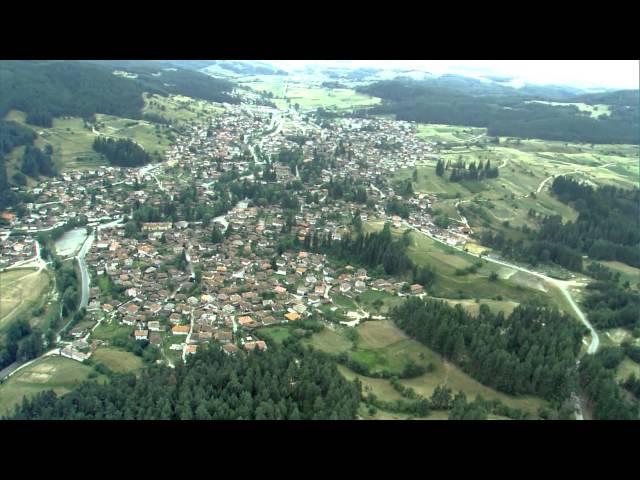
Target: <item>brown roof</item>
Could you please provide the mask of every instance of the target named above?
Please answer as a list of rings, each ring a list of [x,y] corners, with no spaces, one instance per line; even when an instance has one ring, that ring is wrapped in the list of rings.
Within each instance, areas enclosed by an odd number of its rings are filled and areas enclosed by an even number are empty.
[[[190,326],[186,325],[182,326],[181,325],[177,325],[172,328],[172,332],[175,333],[188,333],[190,329]]]

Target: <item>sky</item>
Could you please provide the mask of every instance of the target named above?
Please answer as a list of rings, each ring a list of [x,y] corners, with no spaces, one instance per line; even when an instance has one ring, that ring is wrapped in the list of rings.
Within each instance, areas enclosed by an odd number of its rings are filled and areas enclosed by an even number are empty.
[[[640,60],[372,60],[304,61],[300,60],[288,61],[271,61],[284,70],[309,63],[324,64],[328,66],[358,67],[399,68],[415,69],[437,74],[450,73],[473,76],[480,75],[495,75],[516,77],[528,83],[541,84],[569,85],[581,88],[605,88],[636,89],[640,88]]]

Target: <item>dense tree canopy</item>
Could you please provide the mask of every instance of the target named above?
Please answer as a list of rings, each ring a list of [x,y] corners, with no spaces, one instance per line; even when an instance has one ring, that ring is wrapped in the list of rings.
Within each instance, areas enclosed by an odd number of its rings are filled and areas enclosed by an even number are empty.
[[[42,334],[38,329],[32,329],[27,320],[20,318],[11,323],[7,330],[4,342],[0,347],[0,370],[15,361],[24,362],[41,355],[43,349]]]
[[[143,148],[129,139],[120,139],[116,140],[111,138],[98,137],[94,140],[93,149],[97,152],[103,154],[111,164],[126,167],[135,167],[144,165],[150,162],[151,158],[149,154],[145,152]]]
[[[185,366],[179,365],[174,369],[162,366],[152,366],[137,377],[133,374],[114,375],[109,383],[103,384],[87,381],[65,396],[59,398],[52,390],[42,393],[29,400],[24,400],[11,418],[16,419],[67,419],[222,420],[331,419],[342,420],[355,418],[360,398],[359,386],[344,379],[338,372],[334,363],[326,355],[295,347],[264,352],[240,353],[230,357],[221,351],[217,343],[208,347],[202,346]]]
[[[562,400],[568,397],[576,382],[575,362],[580,349],[583,330],[573,319],[549,307],[531,304],[520,305],[507,318],[500,312],[494,315],[486,305],[481,305],[478,316],[469,315],[460,305],[453,307],[441,300],[410,298],[392,311],[392,317],[398,326],[417,339],[460,366],[463,370],[484,384],[510,394],[536,394],[548,399]]]
[[[379,114],[395,114],[398,119],[426,123],[487,127],[489,136],[507,136],[565,141],[596,143],[619,143],[640,144],[640,120],[638,102],[629,96],[621,95],[617,100],[626,104],[611,106],[612,115],[593,118],[572,105],[556,106],[528,101],[533,100],[550,100],[544,88],[538,91],[517,90],[498,86],[484,86],[473,80],[450,76],[446,78],[420,81],[398,79],[378,82],[359,88],[360,92],[379,97],[385,100],[383,104],[368,111]],[[570,97],[563,100],[570,102],[575,101]]]
[[[235,103],[239,101],[228,94],[234,86],[226,80],[215,79],[199,72],[181,69],[169,70],[142,63],[127,63],[127,70],[134,78],[126,78],[112,74],[120,66],[116,62],[52,61],[3,61],[0,65],[0,92],[4,92],[0,100],[0,118],[10,110],[15,109],[27,112],[27,122],[46,127],[51,126],[52,117],[67,115],[88,118],[97,113],[107,114],[130,118],[140,118],[144,103],[141,93],[146,92],[162,95],[180,94],[212,101]]]
[[[15,147],[23,145],[31,145],[36,137],[36,133],[29,128],[12,121],[6,121],[0,120],[0,154],[5,153],[10,153]]]
[[[57,170],[53,162],[51,146],[47,145],[44,152],[37,147],[29,145],[25,149],[22,159],[21,168],[21,172],[26,175],[32,177],[38,177],[39,175],[48,176],[53,176],[57,174]]]
[[[636,420],[640,418],[640,402],[629,398],[617,383],[615,377],[615,370],[624,357],[624,352],[619,348],[606,348],[594,355],[587,355],[582,361],[579,369],[581,386],[589,397],[593,406],[593,414],[595,419],[606,420]]]

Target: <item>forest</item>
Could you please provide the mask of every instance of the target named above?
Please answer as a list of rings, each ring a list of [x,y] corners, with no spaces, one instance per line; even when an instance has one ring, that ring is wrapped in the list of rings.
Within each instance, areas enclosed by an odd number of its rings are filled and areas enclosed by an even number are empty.
[[[137,78],[125,78],[112,74],[119,67],[116,62],[63,61],[3,61],[0,65],[0,91],[4,93],[0,99],[0,119],[13,109],[26,112],[28,123],[50,128],[53,117],[66,116],[77,116],[89,118],[98,113],[137,119],[141,118],[141,110],[144,105],[142,93],[147,92],[160,95],[179,94],[206,100],[219,102],[238,103],[237,99],[229,95],[234,85],[226,80],[216,79],[196,71],[180,69],[174,70],[161,69],[157,66],[127,62],[127,70],[135,74]]]
[[[92,146],[95,151],[104,155],[111,164],[123,167],[135,167],[142,166],[151,162],[151,156],[139,145],[129,139],[119,139],[117,140],[110,138],[97,137],[94,141]]]
[[[589,397],[593,407],[594,418],[600,420],[640,420],[640,402],[636,399],[629,398],[625,391],[615,378],[615,371],[624,358],[625,352],[621,347],[611,347],[603,349],[594,355],[586,355],[582,361],[579,368],[580,384]],[[631,384],[627,380],[626,384]]]
[[[35,132],[29,128],[12,121],[8,121],[0,120],[0,154],[8,154],[15,148],[22,145],[31,145],[37,136]]]
[[[425,287],[432,285],[436,278],[436,271],[430,267],[417,267],[406,254],[406,249],[410,244],[410,230],[406,231],[401,238],[394,240],[391,234],[390,224],[386,222],[381,232],[365,233],[360,233],[337,240],[333,240],[330,234],[326,235],[316,233],[306,235],[302,247],[311,251],[330,255],[341,260],[373,268],[372,276],[384,275],[408,275],[412,282],[421,284]]]
[[[583,304],[588,311],[588,319],[598,328],[606,329],[610,328],[621,327],[633,329],[640,326],[640,294],[632,291],[626,286],[621,286],[616,282],[597,281],[589,284],[586,288],[586,293]]]
[[[539,234],[541,239],[562,243],[597,260],[615,260],[640,268],[640,189],[636,188],[630,190],[609,186],[594,188],[568,177],[561,176],[555,178],[550,190],[559,200],[572,206],[579,214],[575,222],[568,222],[561,226],[556,223],[543,224]]]
[[[9,418],[14,419],[155,420],[302,420],[321,419],[338,420],[355,419],[361,395],[359,384],[349,382],[340,375],[331,359],[327,355],[294,345],[289,348],[273,348],[266,352],[241,353],[231,356],[224,353],[215,342],[208,346],[201,346],[184,366],[180,361],[174,369],[164,366],[152,365],[137,377],[133,374],[112,374],[107,384],[86,381],[71,392],[61,397],[49,390],[23,402]]]
[[[51,177],[57,175],[57,170],[53,162],[52,157],[53,151],[51,145],[47,144],[45,147],[44,151],[34,146],[29,145],[26,147],[23,155],[20,169],[23,174],[36,179],[39,175]]]
[[[17,201],[17,196],[11,190],[7,175],[6,162],[3,155],[11,152],[14,148],[24,145],[32,145],[37,135],[30,129],[12,121],[4,121],[0,120],[0,209],[15,205]]]
[[[499,86],[480,86],[473,82],[450,78],[447,82],[440,79],[420,81],[400,79],[377,82],[357,89],[361,93],[383,98],[384,104],[361,111],[361,115],[374,114],[395,114],[399,120],[427,123],[487,127],[489,136],[507,136],[572,142],[640,144],[640,110],[637,102],[630,101],[624,105],[611,106],[611,115],[594,118],[581,112],[574,106],[555,106],[539,103],[525,103],[530,100],[552,100],[544,96]],[[573,102],[570,96],[562,101]],[[631,100],[624,95],[620,98]]]
[[[7,207],[10,207],[16,204],[18,198],[15,193],[11,190],[11,186],[8,181],[7,174],[6,162],[3,156],[0,153],[0,209],[3,209]]]
[[[11,323],[8,329],[5,337],[4,344],[0,348],[0,369],[1,369],[15,362],[25,362],[40,355],[43,350],[42,333],[37,329],[32,329],[27,320],[20,318]]]
[[[477,316],[470,315],[459,304],[454,307],[443,301],[411,297],[395,308],[391,315],[396,324],[408,334],[444,356],[480,382],[506,393],[516,395],[538,395],[549,400],[563,401],[567,398],[577,382],[575,365],[584,331],[573,319],[554,308],[533,303],[520,305],[506,318],[502,312],[495,314],[485,305],[481,305]]]

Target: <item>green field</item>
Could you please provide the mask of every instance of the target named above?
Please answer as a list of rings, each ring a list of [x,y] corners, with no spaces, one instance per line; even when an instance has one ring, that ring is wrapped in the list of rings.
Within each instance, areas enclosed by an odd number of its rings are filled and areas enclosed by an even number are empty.
[[[53,389],[56,394],[60,395],[68,392],[87,378],[92,371],[91,367],[70,359],[55,356],[41,359],[16,373],[0,385],[0,414],[8,414],[10,409],[22,401],[23,396],[29,397],[46,390]],[[100,375],[96,378],[100,381],[105,381],[106,377]]]
[[[445,361],[441,356],[422,344],[408,337],[390,321],[369,321],[357,327],[359,340],[355,351],[370,351],[376,354],[369,357],[384,362],[385,366],[397,367],[411,357],[417,364],[425,365],[433,364],[433,371],[411,379],[399,380],[403,385],[411,387],[423,396],[430,397],[437,385],[447,385],[455,391],[463,391],[471,401],[479,394],[489,400],[498,399],[510,407],[519,408],[535,415],[540,407],[548,403],[535,396],[522,396],[516,397],[499,392],[478,382],[463,372],[456,366]],[[364,393],[371,392],[384,401],[393,401],[403,398],[386,380],[366,377],[356,373],[341,365],[338,370],[348,379],[359,378],[363,383]],[[333,347],[331,353],[335,353],[339,350]],[[338,345],[334,339],[332,346]],[[344,351],[348,348],[342,344]]]
[[[451,143],[468,141],[480,135],[486,134],[486,128],[469,127],[433,124],[418,124],[417,127],[416,137],[431,142],[442,142]]]
[[[365,366],[372,372],[386,371],[392,374],[400,374],[410,361],[424,366],[430,362],[429,352],[419,343],[409,338],[390,321],[384,320],[382,321],[368,321],[360,324],[355,328],[358,335],[356,344],[349,353],[349,357],[354,361]]]
[[[640,378],[640,364],[637,363],[626,357],[617,368],[616,377],[617,381],[624,381],[633,373],[635,374],[636,378]]]
[[[241,84],[258,92],[268,92],[274,95],[273,101],[278,108],[285,109],[296,104],[303,110],[314,110],[319,107],[330,109],[340,110],[379,104],[381,99],[358,93],[349,88],[331,89],[323,87],[318,83],[311,84],[287,77],[279,76],[258,76],[242,80]],[[285,85],[288,81],[285,98]]]
[[[96,135],[91,127],[86,125],[83,119],[75,117],[54,118],[52,128],[47,128],[34,126],[26,124],[24,120],[26,116],[23,112],[11,111],[5,118],[23,124],[34,130],[39,135],[34,144],[42,149],[47,143],[53,147],[53,161],[59,169],[89,169],[106,163],[102,156],[94,151],[92,147],[93,142],[98,135],[102,135],[114,138],[130,138],[151,154],[163,154],[170,144],[163,131],[156,131],[154,124],[140,120],[134,120],[106,115],[97,114],[96,118],[99,126]],[[12,175],[17,169],[24,147],[18,147],[8,154],[9,164],[8,174]]]
[[[134,372],[141,369],[144,366],[141,358],[128,351],[110,347],[101,347],[96,350],[92,356],[92,360],[102,363],[109,367],[112,370],[116,372]]]
[[[334,304],[334,305],[346,310],[353,310],[357,308],[357,306],[354,300],[341,294],[331,294],[331,298]]]
[[[134,328],[125,326],[120,326],[114,319],[111,322],[103,321],[92,331],[91,336],[92,339],[96,339],[104,341],[111,341],[115,338],[127,339],[131,334]]]
[[[632,287],[636,288],[636,289],[640,288],[640,269],[630,266],[620,262],[614,261],[602,261],[601,263],[615,272],[620,272],[620,278],[622,283],[628,280]]]
[[[46,293],[49,287],[49,274],[44,271],[38,272],[33,269],[16,269],[0,273],[0,331],[4,330],[13,320],[22,315],[31,320],[31,310],[44,304],[47,298]]]
[[[435,174],[435,160],[426,160],[417,165],[418,181],[413,183],[414,192],[435,193],[437,197],[434,207],[454,219],[459,218],[454,205],[460,201],[471,226],[480,235],[484,228],[503,230],[506,235],[516,235],[515,230],[502,228],[502,223],[506,221],[513,227],[528,226],[536,229],[536,222],[527,215],[530,208],[542,215],[560,214],[566,222],[576,220],[577,214],[571,207],[560,202],[548,193],[554,175],[571,175],[593,185],[612,185],[629,188],[639,185],[639,173],[636,161],[640,155],[639,146],[627,145],[600,145],[574,144],[537,140],[517,140],[502,138],[500,145],[481,143],[466,147],[454,147],[440,150],[440,156],[445,163],[463,161],[467,164],[490,161],[492,166],[500,167],[499,177],[478,182],[448,182],[450,171],[446,171],[442,178]],[[448,135],[465,127],[444,126],[419,126],[428,135]],[[392,181],[401,182],[410,179],[414,169],[407,168],[396,171]]]
[[[392,308],[402,302],[405,298],[383,291],[367,290],[360,295],[360,300],[363,307],[373,315],[384,315],[388,314],[390,308]],[[384,303],[382,305],[378,310],[373,304],[378,300]]]
[[[287,338],[291,337],[291,329],[287,326],[269,326],[256,330],[256,334],[261,338],[279,345]]]
[[[492,312],[496,313],[502,311],[507,317],[520,303],[507,300],[500,301],[488,299],[480,299],[479,303],[474,300],[464,300],[438,299],[447,301],[450,305],[454,306],[458,304],[462,306],[466,311],[472,315],[477,315],[482,304],[487,305]]]
[[[593,105],[582,103],[575,103],[553,102],[534,100],[532,101],[527,101],[524,103],[538,103],[550,105],[555,106],[575,106],[579,111],[589,113],[591,118],[598,118],[601,116],[610,116],[610,107],[607,105],[599,104]]]
[[[335,331],[331,329],[326,328],[319,332],[314,334],[310,339],[305,339],[303,343],[330,354],[338,354],[351,348],[352,342],[346,338],[344,332],[348,327],[335,327]]]
[[[480,259],[446,246],[422,234],[411,232],[412,243],[407,250],[408,257],[420,266],[430,265],[436,269],[437,277],[433,286],[428,289],[429,294],[437,297],[450,298],[460,298],[460,293],[466,298],[505,300],[505,299],[520,303],[533,297],[544,299],[544,293],[534,289],[527,285],[517,284],[505,277],[511,275],[512,270],[483,260],[476,273],[459,276],[455,274],[456,269],[464,269],[478,263]],[[500,278],[493,282],[489,281],[490,272],[496,272]]]
[[[209,123],[211,118],[224,112],[224,107],[216,103],[192,98],[180,95],[175,95],[163,96],[145,93],[144,96],[145,105],[143,108],[143,114],[149,113],[159,115],[166,118],[176,126],[186,124],[205,124]]]

